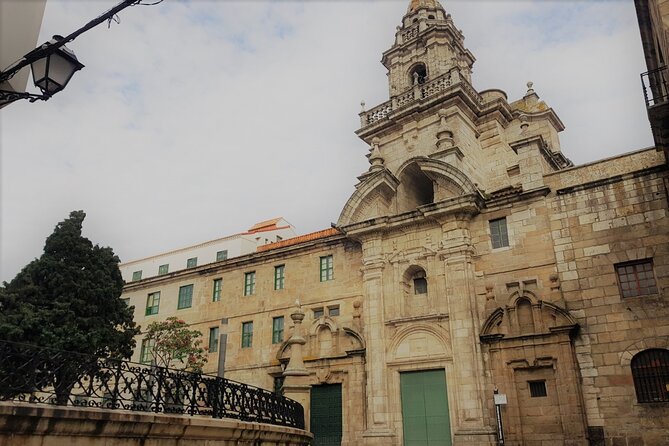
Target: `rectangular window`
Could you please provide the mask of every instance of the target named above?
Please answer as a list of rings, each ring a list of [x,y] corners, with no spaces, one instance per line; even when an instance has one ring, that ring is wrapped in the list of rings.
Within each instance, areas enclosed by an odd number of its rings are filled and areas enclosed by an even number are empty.
[[[284,328],[284,316],[274,317],[272,327],[272,343],[275,344],[283,342]]]
[[[322,308],[315,308],[317,309],[313,309],[314,320],[315,319],[317,319],[323,316],[324,316],[324,309]]]
[[[255,271],[251,271],[253,272],[249,272],[245,273],[244,282],[244,295],[246,296],[251,295],[255,293]]]
[[[178,304],[177,309],[191,308],[192,304],[193,286],[192,284],[189,285],[179,287]]]
[[[285,265],[279,265],[274,267],[274,288],[275,290],[279,290],[284,289],[285,273]]]
[[[197,265],[197,257],[195,257],[187,259],[187,263],[186,267],[189,268],[196,267]]]
[[[148,294],[145,314],[146,316],[158,314],[159,310],[160,298],[160,292],[155,292]]]
[[[637,261],[614,265],[617,273],[620,290],[622,297],[631,297],[655,294],[658,292],[653,272],[653,264],[651,258]]]
[[[247,322],[242,323],[242,331],[241,348],[249,348],[252,346],[253,330],[253,321]]]
[[[333,275],[333,256],[331,255],[320,257],[320,281],[322,282],[326,281],[333,280],[334,276]]]
[[[210,353],[214,353],[218,351],[219,339],[219,328],[217,327],[212,327],[209,331],[209,351]]]
[[[222,279],[218,278],[220,279],[214,279],[213,284],[213,289],[212,302],[216,302],[220,301],[221,295],[222,283]]]
[[[534,398],[537,397],[546,397],[547,393],[545,381],[541,380],[542,381],[529,381],[528,383],[530,391],[530,396]]]
[[[328,313],[330,317],[335,317],[340,315],[340,309],[339,305],[335,305],[337,306],[332,306],[328,307]]]
[[[155,339],[144,339],[142,341],[140,355],[140,363],[145,364],[151,364],[153,361],[153,355],[152,351],[154,347],[155,343]]]
[[[502,218],[489,221],[491,237],[492,245],[493,249],[504,247],[509,247],[509,242],[508,235],[506,218]]]
[[[164,275],[168,273],[169,269],[169,264],[164,264],[159,266],[158,273],[160,275]]]
[[[216,254],[216,261],[219,261],[226,260],[228,256],[228,251],[226,250],[221,250],[223,251],[218,251]]]
[[[142,279],[142,270],[140,270],[132,273],[132,281],[138,281]]]

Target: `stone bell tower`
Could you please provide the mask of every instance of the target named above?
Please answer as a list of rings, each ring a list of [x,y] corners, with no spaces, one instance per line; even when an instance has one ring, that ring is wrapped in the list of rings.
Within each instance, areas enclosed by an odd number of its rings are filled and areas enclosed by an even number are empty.
[[[475,60],[473,56],[464,46],[464,36],[455,26],[451,17],[436,0],[417,0],[410,3],[401,25],[397,27],[394,46],[383,54],[382,63],[389,71],[389,93],[391,97],[407,92],[418,84],[422,84],[446,74],[454,67],[459,67],[467,80],[471,83],[471,69]]]
[[[495,424],[489,400],[492,390],[486,378],[482,352],[478,337],[485,314],[485,300],[478,297],[484,287],[477,265],[481,240],[487,240],[488,210],[503,200],[530,192],[542,197],[544,175],[571,165],[560,153],[557,133],[565,128],[555,113],[540,98],[530,84],[526,96],[512,103],[502,90],[477,91],[472,85],[473,54],[464,47],[464,36],[437,0],[411,0],[391,48],[383,54],[382,63],[388,69],[389,100],[360,114],[361,128],[355,133],[369,145],[369,170],[358,177],[359,183],[341,213],[337,226],[351,239],[358,241],[362,248],[364,335],[366,344],[365,417],[364,445],[404,445],[420,438],[437,438],[449,445],[491,445],[495,443]],[[427,407],[421,415],[409,407],[417,401]]]

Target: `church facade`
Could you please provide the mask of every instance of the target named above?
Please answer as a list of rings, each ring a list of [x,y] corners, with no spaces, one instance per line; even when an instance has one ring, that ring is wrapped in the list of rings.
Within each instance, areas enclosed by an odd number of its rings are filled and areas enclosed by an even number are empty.
[[[511,101],[502,90],[477,91],[470,78],[474,60],[453,20],[436,0],[412,0],[390,48],[381,59],[388,71],[389,101],[361,112],[358,136],[369,145],[369,170],[361,175],[334,228],[261,246],[255,253],[128,283],[124,292],[140,325],[178,315],[209,338],[210,361],[205,371],[294,396],[304,404],[316,445],[495,445],[502,434],[507,445],[669,445],[669,217],[667,213],[669,177],[664,152],[654,147],[575,167],[561,152],[558,134],[565,128],[555,111],[540,99],[530,83],[524,97]],[[148,362],[140,335],[134,360]]]

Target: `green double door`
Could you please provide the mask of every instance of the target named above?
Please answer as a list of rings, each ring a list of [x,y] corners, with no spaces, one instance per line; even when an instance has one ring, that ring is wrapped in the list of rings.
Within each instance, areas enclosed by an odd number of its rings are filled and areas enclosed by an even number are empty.
[[[400,374],[404,446],[452,446],[445,374],[444,370],[428,370],[430,371],[410,372]]]
[[[342,391],[341,384],[332,384],[328,385],[311,386],[310,401],[310,430],[314,436],[312,442],[312,446],[340,446],[342,437]]]

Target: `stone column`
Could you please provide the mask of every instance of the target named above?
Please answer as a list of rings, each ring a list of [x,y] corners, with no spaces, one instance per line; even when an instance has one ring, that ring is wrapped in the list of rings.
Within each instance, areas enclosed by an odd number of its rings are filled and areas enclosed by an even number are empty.
[[[395,434],[390,425],[390,419],[387,386],[387,368],[385,362],[385,348],[383,284],[383,271],[385,263],[382,254],[382,239],[363,240],[363,287],[365,304],[364,319],[364,334],[366,341],[366,429],[363,435],[365,445],[381,445],[386,446],[395,444]]]
[[[479,338],[480,325],[475,284],[475,274],[472,256],[474,252],[469,233],[469,214],[457,215],[443,225],[444,235],[444,242],[441,254],[444,261],[444,266],[449,308],[450,333],[453,352],[453,376],[447,378],[450,392],[455,392],[457,403],[457,411],[453,418],[454,444],[475,444],[479,445],[494,444],[494,436],[490,418],[485,409],[485,397],[484,374]]]
[[[305,315],[298,302],[296,310],[290,316],[294,324],[294,328],[292,336],[287,342],[290,347],[290,358],[287,366],[283,373],[284,378],[283,389],[285,396],[298,402],[302,405],[304,409],[306,430],[309,430],[310,412],[310,396],[309,373],[304,365],[302,348],[307,343],[302,334],[301,325]]]

